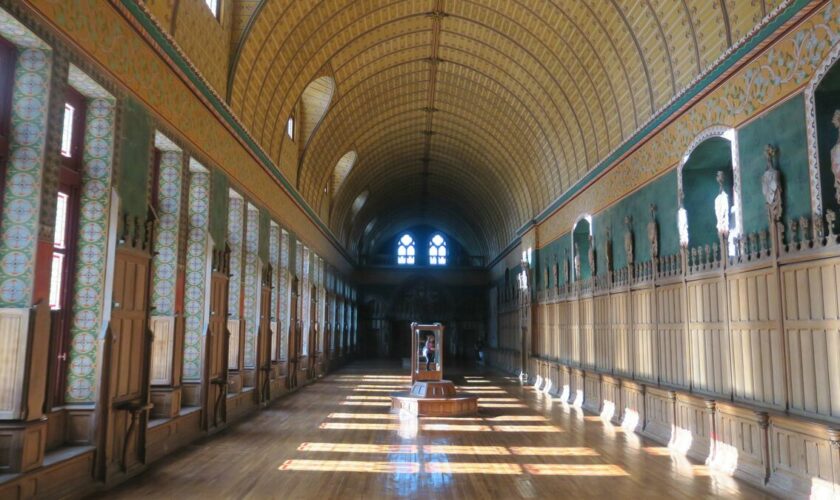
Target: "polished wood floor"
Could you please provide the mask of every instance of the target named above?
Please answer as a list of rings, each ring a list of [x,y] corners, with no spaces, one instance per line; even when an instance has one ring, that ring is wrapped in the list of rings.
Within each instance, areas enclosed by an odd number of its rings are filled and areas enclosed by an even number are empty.
[[[446,374],[457,384],[481,395],[479,417],[446,419],[406,419],[389,413],[388,393],[408,387],[407,376],[396,364],[356,363],[277,402],[273,407],[217,436],[210,438],[160,462],[142,475],[106,495],[110,498],[287,498],[291,499],[470,498],[672,498],[727,497],[762,498],[762,492],[736,479],[710,472],[705,466],[670,453],[668,449],[525,387],[521,387],[517,380],[493,374]]]

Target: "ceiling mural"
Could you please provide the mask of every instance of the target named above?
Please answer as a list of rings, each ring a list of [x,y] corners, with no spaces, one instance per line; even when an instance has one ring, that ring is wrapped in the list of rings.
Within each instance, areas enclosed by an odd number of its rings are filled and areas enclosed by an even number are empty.
[[[332,202],[328,223],[339,239],[351,248],[373,217],[381,217],[369,237],[392,229],[397,217],[425,217],[426,223],[468,232],[463,237],[474,250],[494,256],[512,240],[518,230],[621,144],[777,7],[781,0],[651,0],[643,2],[628,0],[455,0],[325,1],[273,0],[255,6],[248,1],[249,22],[236,28],[242,32],[231,66],[229,104],[256,139],[277,162],[288,116],[310,82],[327,73],[334,79],[335,89],[329,108],[300,155],[298,189],[311,206],[321,207],[337,163],[351,149],[358,157]],[[351,208],[355,199],[366,190],[370,197],[355,217]]]

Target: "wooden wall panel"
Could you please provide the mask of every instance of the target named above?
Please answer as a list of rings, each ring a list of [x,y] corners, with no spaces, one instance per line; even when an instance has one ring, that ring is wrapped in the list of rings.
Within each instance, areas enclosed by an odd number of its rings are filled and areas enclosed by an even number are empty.
[[[613,348],[612,343],[610,311],[610,295],[600,295],[593,299],[594,336],[595,366],[598,370],[604,373],[612,373],[613,369],[613,356],[612,352]]]
[[[632,376],[633,372],[634,345],[631,333],[631,321],[630,294],[626,292],[610,294],[610,334],[612,338],[613,370],[614,373],[625,376]]]
[[[679,284],[656,289],[657,308],[657,321],[658,345],[655,352],[658,357],[659,380],[664,384],[677,387],[689,387],[688,371],[689,353],[685,327],[683,287]]]
[[[560,301],[557,305],[559,324],[559,334],[560,338],[559,353],[559,359],[566,364],[571,364],[573,361],[573,337],[574,333],[572,329],[572,315],[571,310],[572,303],[565,301]]]
[[[23,398],[25,368],[26,364],[27,345],[26,338],[29,328],[29,310],[25,308],[1,308],[0,313],[0,419],[21,419],[21,406]]]
[[[729,396],[731,392],[731,358],[729,334],[727,328],[725,293],[725,286],[723,280],[716,278],[691,282],[687,283],[687,310],[690,345],[690,371],[692,387],[700,392]]]
[[[785,307],[784,322],[787,341],[790,382],[790,406],[792,410],[807,415],[840,420],[840,291],[840,258],[784,267],[782,275]]]
[[[580,314],[579,320],[581,344],[580,351],[581,359],[581,365],[585,368],[595,368],[595,361],[596,357],[594,331],[594,302],[592,297],[582,299],[578,302],[579,306]]]
[[[640,380],[656,382],[658,375],[656,364],[656,358],[658,350],[655,318],[653,313],[654,297],[653,289],[632,290],[631,295],[633,324],[632,328],[634,359],[634,377]]]
[[[152,348],[151,375],[151,385],[164,385],[172,383],[172,369],[175,328],[175,317],[169,316],[152,316],[150,319],[150,329],[153,335]]]
[[[582,361],[582,334],[583,330],[581,324],[582,321],[579,301],[574,301],[569,303],[569,330],[570,334],[569,351],[569,360],[573,366],[580,366]]]
[[[779,368],[785,366],[784,350],[780,322],[780,306],[775,274],[771,270],[761,270],[727,276],[729,299],[730,331],[732,345],[733,367],[733,390],[735,399],[778,408],[785,408],[785,371]]]

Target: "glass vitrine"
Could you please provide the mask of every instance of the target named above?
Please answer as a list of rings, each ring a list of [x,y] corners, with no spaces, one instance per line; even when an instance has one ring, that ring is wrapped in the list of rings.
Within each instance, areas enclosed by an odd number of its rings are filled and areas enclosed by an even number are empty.
[[[427,324],[411,323],[412,345],[412,382],[441,380],[443,369],[443,326],[439,323]]]

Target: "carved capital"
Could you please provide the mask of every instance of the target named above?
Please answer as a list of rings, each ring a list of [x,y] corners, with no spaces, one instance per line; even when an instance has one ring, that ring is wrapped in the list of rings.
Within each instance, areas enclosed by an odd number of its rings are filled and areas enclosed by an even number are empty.
[[[755,411],[754,413],[756,416],[758,425],[762,430],[766,430],[769,426],[769,413],[762,411]]]

